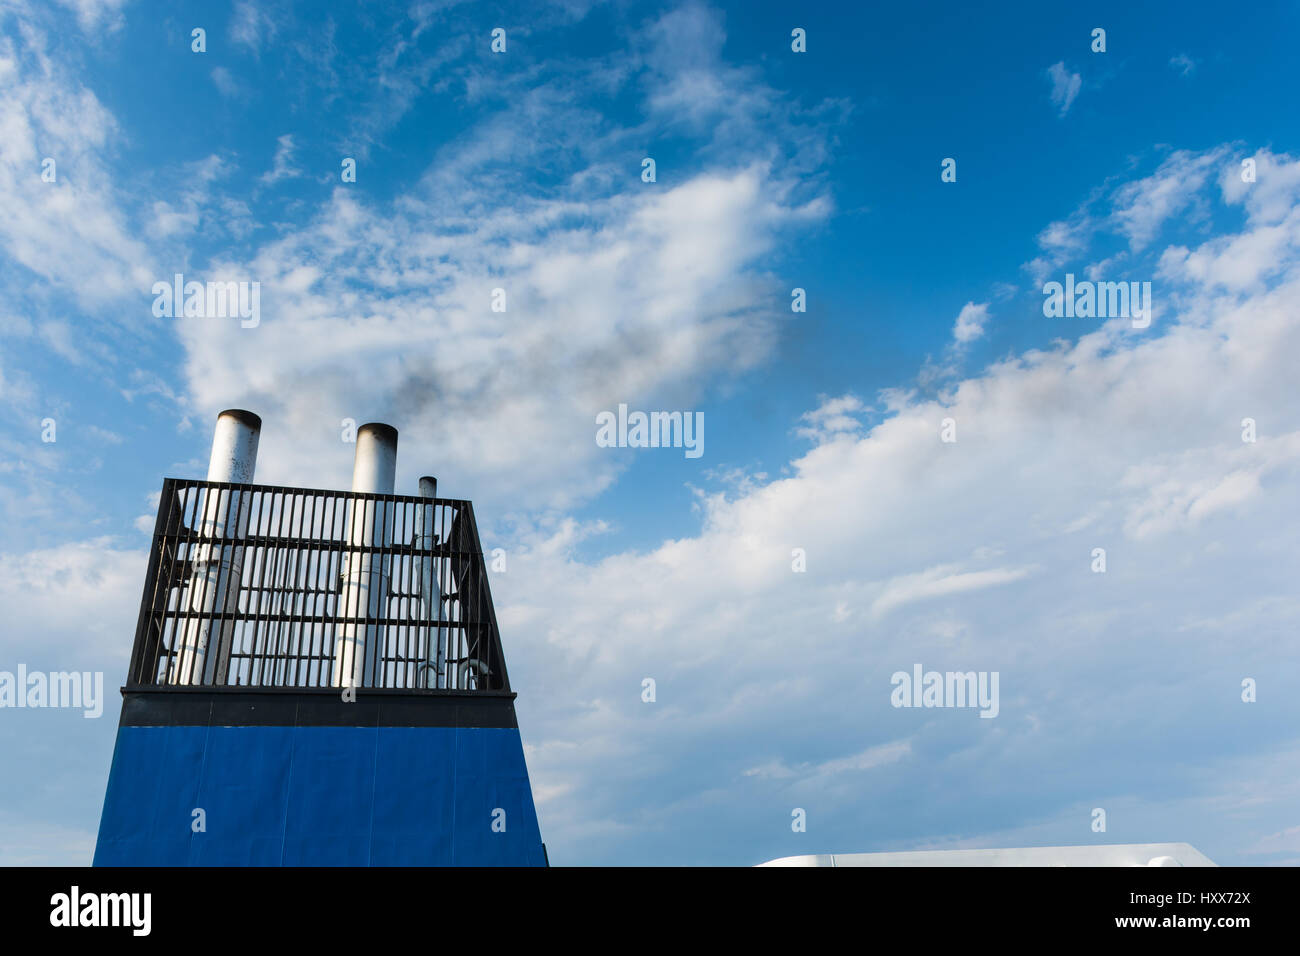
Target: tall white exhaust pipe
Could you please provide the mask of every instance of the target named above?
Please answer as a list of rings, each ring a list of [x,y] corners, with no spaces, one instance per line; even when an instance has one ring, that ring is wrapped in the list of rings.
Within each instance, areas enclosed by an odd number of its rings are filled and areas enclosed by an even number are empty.
[[[338,614],[347,622],[340,625],[335,643],[334,687],[373,686],[378,675],[383,645],[383,627],[365,621],[387,616],[388,598],[389,559],[372,554],[370,550],[392,545],[394,504],[356,499],[349,508],[347,542],[349,549],[345,559]],[[394,427],[380,423],[366,423],[357,430],[352,492],[389,495],[394,494],[398,433]]]
[[[186,619],[181,630],[177,655],[173,658],[169,680],[179,685],[225,683],[233,635],[234,620],[218,623],[212,618],[237,611],[245,549],[240,545],[215,541],[225,537],[241,539],[247,534],[251,498],[247,492],[208,489],[199,500],[198,540],[193,552],[193,572],[190,578],[187,607],[198,616]],[[207,477],[208,482],[252,484],[262,421],[255,413],[240,409],[228,409],[218,414]]]

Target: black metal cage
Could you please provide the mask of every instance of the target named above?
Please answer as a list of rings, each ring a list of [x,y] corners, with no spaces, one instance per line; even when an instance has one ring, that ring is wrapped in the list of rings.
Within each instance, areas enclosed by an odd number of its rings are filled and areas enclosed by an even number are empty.
[[[292,688],[376,688],[423,693],[510,690],[473,507],[470,501],[173,479],[164,479],[128,679],[128,688],[187,687]]]

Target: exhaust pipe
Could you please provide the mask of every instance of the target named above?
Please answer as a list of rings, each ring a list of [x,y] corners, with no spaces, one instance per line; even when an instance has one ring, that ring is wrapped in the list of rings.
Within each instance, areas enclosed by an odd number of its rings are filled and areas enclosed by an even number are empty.
[[[348,510],[347,554],[344,565],[339,615],[348,622],[340,625],[335,645],[335,665],[332,677],[335,687],[373,686],[379,669],[384,639],[383,626],[369,622],[387,616],[389,581],[389,557],[372,554],[374,550],[391,546],[395,508],[391,502],[353,499]],[[374,495],[394,494],[398,432],[394,427],[380,423],[366,423],[357,431],[352,491]]]
[[[250,494],[232,489],[210,489],[204,492],[187,601],[188,609],[198,614],[186,620],[168,680],[175,684],[214,684],[226,682],[234,624],[234,620],[214,621],[213,617],[229,615],[237,611],[244,556],[243,545],[217,542],[224,538],[243,539],[248,531]],[[208,482],[249,484],[253,481],[262,420],[254,413],[239,409],[228,409],[218,414],[207,477]],[[211,654],[215,636],[216,652]]]

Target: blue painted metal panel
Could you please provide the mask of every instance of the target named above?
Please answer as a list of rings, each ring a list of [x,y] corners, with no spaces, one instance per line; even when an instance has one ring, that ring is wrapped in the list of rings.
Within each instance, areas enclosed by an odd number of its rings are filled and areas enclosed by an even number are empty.
[[[120,726],[94,860],[95,866],[244,865],[545,865],[540,836],[518,729],[500,728],[401,727]],[[206,811],[206,832],[194,833],[191,826],[195,807]],[[504,833],[493,830],[494,811],[504,811]]]
[[[426,728],[389,728],[378,742],[375,781],[374,814],[379,823],[378,832],[372,842],[372,862],[376,865],[453,865],[454,803],[457,785],[456,735],[444,733],[432,739],[423,737]],[[416,746],[430,747],[428,760],[413,765],[406,756]],[[419,802],[418,812],[412,813],[412,802]],[[433,753],[434,745],[442,749]]]
[[[171,731],[201,731],[206,747],[199,774],[200,784],[197,802],[184,812],[187,819],[195,806],[206,810],[206,832],[193,834],[190,843],[190,863],[206,866],[273,866],[281,863],[284,822],[289,811],[287,782],[294,748],[293,727],[167,728]],[[176,774],[190,773],[190,767],[174,767]]]

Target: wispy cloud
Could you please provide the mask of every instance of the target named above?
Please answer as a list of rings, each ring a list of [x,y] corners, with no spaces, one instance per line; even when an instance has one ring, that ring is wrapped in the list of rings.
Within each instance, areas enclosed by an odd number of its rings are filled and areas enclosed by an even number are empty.
[[[217,66],[212,70],[210,75],[214,85],[222,96],[231,99],[236,99],[244,95],[246,91],[243,85],[226,66]]]
[[[955,565],[942,565],[917,573],[894,578],[886,583],[880,595],[871,606],[871,612],[878,617],[910,603],[959,594],[1014,582],[1022,579],[1033,571],[1028,568],[998,568],[965,572]]]
[[[253,0],[236,0],[229,30],[231,41],[237,45],[243,46],[255,54],[259,52],[264,42],[274,41],[278,31],[277,25],[273,18]]]
[[[1061,61],[1054,64],[1047,69],[1046,73],[1051,85],[1050,97],[1053,105],[1057,107],[1061,117],[1065,116],[1081,90],[1082,83],[1081,74],[1071,72],[1066,68],[1065,63]]]
[[[969,301],[961,310],[953,328],[953,340],[960,345],[968,344],[982,336],[989,317],[989,303],[977,304]]]
[[[911,741],[900,740],[871,747],[856,753],[815,764],[804,763],[792,767],[777,759],[745,770],[744,776],[780,780],[797,780],[803,784],[815,784],[825,778],[873,770],[896,763],[912,754]]]
[[[285,179],[295,178],[302,175],[302,171],[292,162],[296,148],[292,134],[284,134],[277,138],[277,146],[274,156],[272,169],[261,176],[259,181],[264,185],[270,185]]]
[[[845,395],[835,398],[824,398],[818,408],[803,413],[800,420],[803,424],[795,432],[801,437],[818,442],[855,434],[863,427],[859,416],[865,409],[865,404],[855,395]]]

